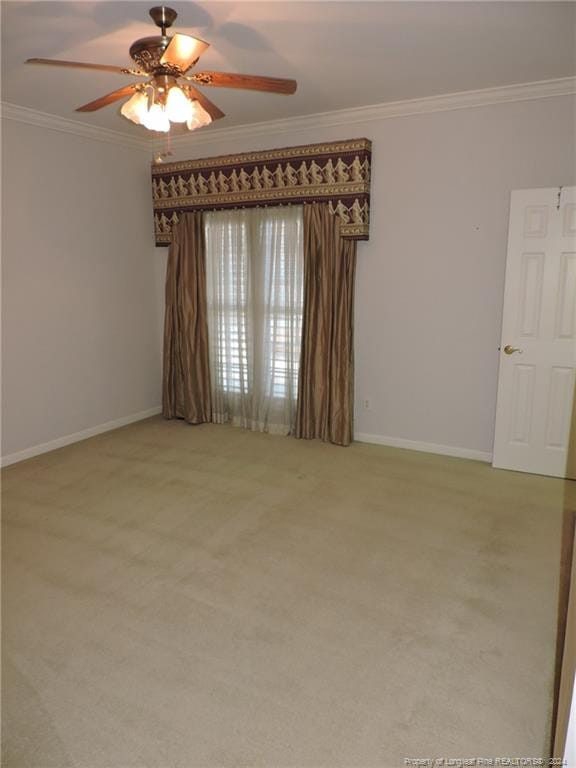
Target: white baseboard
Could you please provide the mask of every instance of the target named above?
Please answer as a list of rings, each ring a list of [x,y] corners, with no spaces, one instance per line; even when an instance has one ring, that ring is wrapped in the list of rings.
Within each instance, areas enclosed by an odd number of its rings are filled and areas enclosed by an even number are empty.
[[[4,467],[33,457],[97,435],[161,413],[161,405],[153,408],[111,421],[71,434],[4,456],[0,460],[0,466]]]
[[[417,441],[394,437],[362,433],[357,433],[353,436],[356,441],[418,451],[474,460],[491,463],[492,459],[492,453],[460,447]]]
[[[4,467],[33,457],[89,438],[153,416],[161,413],[161,405],[153,408],[111,421],[17,452],[4,456],[0,460],[0,466]],[[492,453],[458,447],[410,440],[387,436],[364,433],[357,433],[353,436],[356,441],[449,456],[476,460],[491,463],[492,459]]]

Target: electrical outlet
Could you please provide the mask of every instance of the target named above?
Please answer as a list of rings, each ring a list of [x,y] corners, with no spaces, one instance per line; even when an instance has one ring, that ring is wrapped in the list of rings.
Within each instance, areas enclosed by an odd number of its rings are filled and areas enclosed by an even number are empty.
[[[370,399],[366,398],[362,400],[362,403],[363,409],[368,411],[371,410],[371,403]]]

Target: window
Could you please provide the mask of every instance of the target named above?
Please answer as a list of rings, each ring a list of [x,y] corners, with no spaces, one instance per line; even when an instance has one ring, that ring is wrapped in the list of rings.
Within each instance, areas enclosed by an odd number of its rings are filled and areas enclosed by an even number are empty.
[[[229,421],[253,429],[288,433],[293,425],[297,397],[303,298],[303,244],[302,207],[293,206],[211,213],[205,215],[208,320],[210,340],[210,358],[214,421]]]

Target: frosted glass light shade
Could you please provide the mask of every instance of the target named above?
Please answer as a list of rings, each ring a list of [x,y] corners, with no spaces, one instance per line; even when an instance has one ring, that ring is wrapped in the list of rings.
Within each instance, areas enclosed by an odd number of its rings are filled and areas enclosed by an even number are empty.
[[[185,123],[190,131],[207,125],[212,122],[211,116],[200,104],[197,100],[192,98],[180,87],[173,85],[168,92],[165,105],[157,102],[148,109],[149,100],[147,93],[138,90],[121,108],[121,114],[126,118],[137,124],[141,124],[149,130],[161,132],[170,132],[170,123]]]
[[[172,86],[168,93],[165,110],[168,118],[171,122],[180,123],[186,122],[191,118],[193,109],[192,103],[179,86]]]
[[[192,108],[192,114],[187,121],[187,126],[190,131],[207,125],[211,123],[212,119],[209,113],[201,106],[197,100],[191,102]]]
[[[128,119],[137,124],[141,124],[147,112],[148,98],[143,92],[138,91],[126,102],[123,105],[121,109],[121,114]]]
[[[169,132],[170,128],[170,122],[165,112],[159,104],[153,104],[146,114],[142,119],[142,123],[147,129],[160,132]]]

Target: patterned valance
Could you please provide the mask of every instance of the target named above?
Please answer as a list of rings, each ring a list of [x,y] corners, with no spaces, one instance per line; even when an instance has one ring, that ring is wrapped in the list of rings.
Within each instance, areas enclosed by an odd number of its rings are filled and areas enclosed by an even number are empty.
[[[168,245],[171,240],[171,230],[183,212],[199,210],[221,210],[226,208],[328,202],[332,213],[340,217],[342,237],[367,241],[369,232],[369,216],[371,141],[363,138],[344,141],[307,145],[275,150],[246,153],[152,166],[152,180],[156,245]]]

